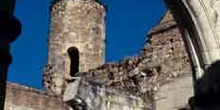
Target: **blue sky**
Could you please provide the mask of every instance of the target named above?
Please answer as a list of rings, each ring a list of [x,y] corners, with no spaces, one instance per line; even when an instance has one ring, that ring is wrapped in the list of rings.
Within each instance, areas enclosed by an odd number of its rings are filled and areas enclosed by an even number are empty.
[[[22,23],[23,29],[22,35],[13,43],[12,48],[13,62],[9,70],[8,81],[14,82],[41,89],[43,88],[41,84],[42,71],[47,61],[47,44],[46,40],[49,34],[49,7],[51,0],[17,0],[16,10],[15,15],[20,19]],[[165,13],[166,7],[162,0],[102,0],[108,7],[106,26],[106,41],[107,39],[106,48],[106,62],[115,61],[122,59],[123,57],[135,55],[137,54],[144,44],[144,43],[148,30],[159,21],[164,13]]]

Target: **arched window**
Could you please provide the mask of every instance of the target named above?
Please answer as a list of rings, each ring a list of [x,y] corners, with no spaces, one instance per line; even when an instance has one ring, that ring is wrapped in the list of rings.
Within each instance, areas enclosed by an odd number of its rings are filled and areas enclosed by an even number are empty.
[[[78,71],[79,73],[79,52],[77,48],[75,47],[71,47],[69,48],[68,48],[67,52],[70,58],[70,63],[71,61],[70,68],[70,74],[73,78]]]

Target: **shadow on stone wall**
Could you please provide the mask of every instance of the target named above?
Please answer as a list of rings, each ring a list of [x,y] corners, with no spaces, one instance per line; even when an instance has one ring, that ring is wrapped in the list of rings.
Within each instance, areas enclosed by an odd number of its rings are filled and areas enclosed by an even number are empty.
[[[192,110],[220,110],[220,61],[217,61],[211,65],[207,70],[205,73],[205,75],[195,83],[195,96],[189,99],[189,103]]]

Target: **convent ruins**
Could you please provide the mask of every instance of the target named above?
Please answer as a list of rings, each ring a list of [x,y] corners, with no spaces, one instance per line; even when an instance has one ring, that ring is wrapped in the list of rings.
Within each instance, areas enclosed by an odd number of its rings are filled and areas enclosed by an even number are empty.
[[[203,76],[211,65],[220,59],[220,17],[220,0],[164,0],[168,7],[168,11],[156,26],[153,27],[146,36],[146,42],[142,49],[137,56],[125,58],[116,63],[105,63],[105,25],[106,7],[101,3],[96,0],[54,0],[50,7],[51,15],[50,33],[48,43],[48,61],[43,72],[43,83],[46,91],[38,90],[12,83],[8,83],[6,97],[6,110],[189,110],[189,99],[195,95],[194,85],[198,79],[203,78]],[[194,110],[205,110],[195,107]],[[204,89],[207,85],[204,82]]]

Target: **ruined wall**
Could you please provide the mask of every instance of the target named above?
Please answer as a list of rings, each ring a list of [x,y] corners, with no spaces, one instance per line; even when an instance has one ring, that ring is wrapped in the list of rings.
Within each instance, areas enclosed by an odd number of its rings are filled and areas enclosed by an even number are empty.
[[[44,91],[34,89],[29,87],[20,85],[13,83],[8,83],[7,86],[6,95],[5,110],[68,110],[67,107],[67,105],[63,103],[61,99],[59,98],[46,95]]]
[[[131,95],[129,91],[127,91],[120,89],[116,89],[113,87],[106,87],[105,85],[101,85],[97,83],[93,82],[88,82],[79,78],[73,82],[69,83],[64,94],[63,100],[76,110],[125,110],[152,110],[154,105],[152,102],[153,102],[153,98],[151,94],[145,93],[143,98],[132,94]]]
[[[172,81],[161,86],[160,89],[157,90],[154,95],[155,105],[155,110],[190,110],[185,108],[189,108],[188,102],[190,97],[192,97],[194,94],[193,87],[193,83],[192,78],[189,73],[189,75],[184,75]]]
[[[95,69],[90,70],[88,73],[79,73],[78,76],[80,76],[87,80],[96,81],[105,85],[114,87],[119,88],[127,88],[128,90],[141,91],[156,89],[165,83],[171,81],[176,78],[182,75],[187,74],[191,74],[192,72],[189,57],[187,53],[185,45],[183,41],[182,36],[176,23],[172,16],[168,13],[161,22],[150,31],[147,37],[145,46],[138,55],[133,57],[123,59],[122,61],[114,63],[108,63],[101,66]]]
[[[95,68],[103,64],[104,64],[105,59],[105,7],[103,6],[95,0],[60,0],[53,3],[51,7],[51,25],[49,41],[48,56],[48,64],[46,67],[44,74],[44,85],[48,93],[60,95],[63,91],[64,85],[65,80],[73,80],[70,74],[70,69],[71,64],[76,66],[78,65],[76,72],[81,71],[79,72],[84,72],[90,69]],[[68,54],[67,51],[70,47],[74,47],[76,52],[72,54],[79,57],[73,61],[70,60],[71,55]]]
[[[95,69],[90,70],[87,72],[79,72],[76,76],[80,78],[67,85],[66,94],[64,94],[64,101],[73,107],[78,107],[83,106],[88,108],[85,110],[150,110],[154,109],[161,110],[179,109],[178,107],[186,106],[187,100],[193,93],[191,75],[192,72],[188,55],[181,35],[178,27],[171,14],[168,12],[158,25],[152,28],[147,37],[146,43],[140,53],[136,56],[126,58],[118,62],[105,64]],[[43,92],[27,87],[9,83],[8,85],[6,99],[6,110],[66,110],[67,106],[63,104],[60,98],[48,95]],[[51,65],[48,65],[49,71],[46,73],[52,73],[52,77],[45,77],[48,78],[55,78],[59,84],[64,82],[59,82],[56,78],[62,78],[64,77],[58,77],[55,75],[63,75],[55,70],[59,67],[60,70],[65,68],[60,66],[65,65],[57,59],[64,58],[57,55],[65,55],[60,53],[62,51],[53,51],[53,56],[54,64],[58,64],[56,69]],[[61,30],[52,30],[57,32],[54,36],[60,35],[63,31],[63,27]],[[55,21],[61,24],[52,24],[55,25],[65,25],[61,22]],[[53,43],[60,39],[59,37],[55,38]],[[58,72],[58,74],[53,74],[54,72]],[[57,20],[60,17],[55,17]],[[58,28],[63,26],[57,26]],[[64,75],[64,71],[61,71]],[[78,80],[80,82],[76,84]],[[60,6],[58,9],[61,10]]]
[[[133,57],[126,58],[118,62],[108,63],[101,66],[88,72],[78,73],[77,76],[82,78],[82,80],[91,83],[95,83],[107,87],[111,87],[118,90],[126,91],[144,101],[147,93],[154,97],[154,102],[148,102],[148,104],[152,103],[156,104],[154,109],[163,110],[177,109],[174,107],[181,107],[187,104],[187,100],[193,94],[192,81],[192,71],[188,54],[182,36],[178,27],[170,12],[168,11],[164,18],[160,21],[158,25],[152,28],[152,29],[148,34],[144,47],[138,55]],[[171,94],[174,96],[170,98],[169,90],[173,93],[180,93],[178,94]],[[163,106],[169,104],[168,108],[163,109]],[[171,87],[175,84],[177,84],[174,89]],[[121,101],[119,100],[114,102],[115,104]],[[178,98],[180,94],[183,98]],[[181,95],[180,91],[184,91]],[[162,97],[166,95],[168,97]],[[165,99],[161,100],[161,97]],[[180,103],[174,103],[178,101]]]
[[[186,107],[188,107],[188,99],[194,94],[193,87],[192,68],[191,66],[189,57],[186,51],[185,45],[183,41],[182,36],[178,27],[171,13],[168,12],[163,19],[157,26],[153,27],[149,34],[152,36],[149,39],[150,44],[156,44],[154,48],[155,51],[153,51],[152,57],[155,61],[146,64],[161,65],[161,68],[162,67],[166,77],[161,77],[160,82],[157,83],[160,84],[160,87],[156,89],[154,93],[154,97],[156,110],[180,110]],[[148,45],[146,45],[145,50],[147,50],[143,53],[147,54],[148,50],[150,49]]]

